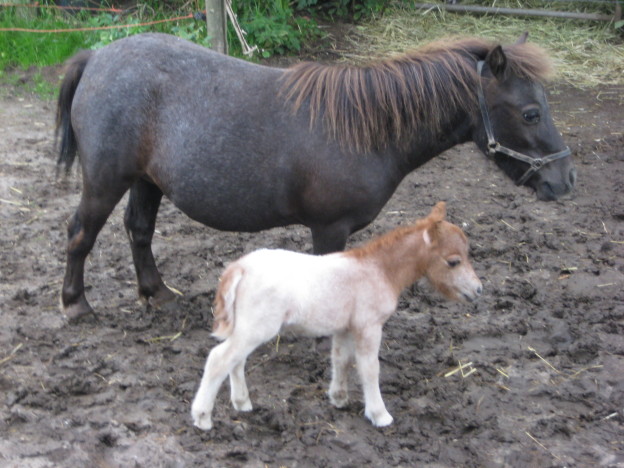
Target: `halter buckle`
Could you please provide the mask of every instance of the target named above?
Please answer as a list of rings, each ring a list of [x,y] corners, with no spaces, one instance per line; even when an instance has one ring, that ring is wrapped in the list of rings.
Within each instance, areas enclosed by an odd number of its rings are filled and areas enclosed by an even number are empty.
[[[531,167],[534,171],[538,171],[540,169],[545,165],[545,161],[541,158],[534,158],[531,163]]]

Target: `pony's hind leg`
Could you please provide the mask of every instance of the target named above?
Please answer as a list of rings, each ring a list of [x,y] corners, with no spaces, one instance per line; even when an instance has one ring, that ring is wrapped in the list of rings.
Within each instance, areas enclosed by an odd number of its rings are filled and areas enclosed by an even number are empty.
[[[68,226],[68,241],[66,271],[61,293],[61,305],[64,313],[71,321],[93,312],[85,296],[84,289],[84,266],[86,258],[93,247],[97,236],[114,208],[126,191],[128,187],[117,187],[107,192],[106,196],[96,197],[86,183],[78,209],[70,220]]]
[[[137,179],[131,187],[128,204],[125,212],[124,223],[130,242],[137,278],[139,295],[147,300],[156,307],[170,301],[174,298],[173,292],[164,284],[156,266],[151,247],[157,215],[163,193],[157,186],[143,179]]]

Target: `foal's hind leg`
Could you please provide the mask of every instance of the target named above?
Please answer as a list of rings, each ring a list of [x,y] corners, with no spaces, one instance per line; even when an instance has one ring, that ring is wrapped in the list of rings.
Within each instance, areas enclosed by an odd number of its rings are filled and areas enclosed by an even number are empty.
[[[194,425],[203,430],[210,430],[212,426],[212,412],[219,388],[227,376],[234,371],[234,384],[244,369],[245,359],[262,341],[241,340],[232,336],[224,342],[215,347],[208,355],[200,385],[192,404],[191,413]],[[243,401],[241,408],[234,408],[245,411],[252,410],[247,391],[247,402]],[[237,398],[241,396],[240,387],[233,391]]]
[[[253,409],[248,390],[244,373],[245,369],[246,359],[245,359],[236,365],[230,373],[231,402],[234,408],[239,411],[250,411]]]
[[[137,278],[139,295],[147,300],[153,305],[157,307],[173,299],[175,295],[163,282],[155,263],[151,247],[155,226],[157,214],[163,194],[157,186],[143,179],[137,179],[131,187],[129,199],[124,218],[124,223],[130,242]]]
[[[66,270],[61,293],[61,305],[66,316],[71,320],[78,318],[93,311],[84,294],[84,266],[86,258],[93,246],[97,236],[113,209],[128,188],[123,186],[112,187],[104,194],[94,195],[92,190],[86,182],[78,209],[70,220],[68,226],[68,241]]]
[[[244,379],[244,368],[246,360],[250,353],[263,343],[276,336],[279,331],[281,323],[262,322],[262,318],[254,321],[248,315],[242,318],[238,315],[234,332],[228,339],[214,348],[210,353],[206,362],[200,385],[192,404],[191,413],[195,427],[209,431],[212,427],[212,412],[218,391],[224,379],[229,375],[233,386],[231,396],[234,407],[240,411],[251,411],[251,403]],[[260,308],[258,317],[265,316]]]
[[[344,407],[348,402],[348,370],[354,356],[354,344],[352,335],[348,332],[335,334],[332,339],[332,352],[331,356],[332,366],[332,379],[329,387],[328,394],[331,402],[335,407],[340,408]]]

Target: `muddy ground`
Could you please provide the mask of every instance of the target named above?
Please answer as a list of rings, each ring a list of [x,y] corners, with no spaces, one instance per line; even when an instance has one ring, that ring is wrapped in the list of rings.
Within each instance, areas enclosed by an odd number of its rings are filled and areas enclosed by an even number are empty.
[[[446,200],[451,221],[464,225],[472,243],[472,258],[486,290],[477,304],[447,304],[418,285],[403,294],[398,310],[385,327],[381,356],[383,397],[396,422],[388,428],[375,429],[364,418],[360,391],[353,374],[352,403],[344,410],[333,409],[325,395],[330,378],[329,341],[284,336],[258,349],[248,360],[248,378],[254,410],[240,415],[231,409],[226,383],[218,399],[213,432],[204,433],[191,426],[190,408],[207,353],[217,343],[210,336],[212,302],[218,275],[226,263],[260,246],[310,251],[310,234],[302,227],[281,228],[255,234],[222,233],[192,222],[165,200],[159,217],[153,251],[166,282],[184,295],[167,311],[157,311],[137,301],[131,256],[122,223],[123,202],[106,225],[87,264],[88,296],[99,318],[69,326],[58,308],[66,242],[66,221],[79,202],[80,179],[77,173],[65,183],[56,180],[53,141],[54,103],[22,95],[12,88],[0,89],[0,465],[14,467],[354,466],[501,467],[624,466],[624,87],[578,90],[555,84],[550,88],[553,112],[576,161],[579,177],[575,195],[559,203],[538,202],[528,189],[516,187],[470,144],[450,150],[407,178],[374,223],[351,238],[350,246],[426,214],[437,200]]]

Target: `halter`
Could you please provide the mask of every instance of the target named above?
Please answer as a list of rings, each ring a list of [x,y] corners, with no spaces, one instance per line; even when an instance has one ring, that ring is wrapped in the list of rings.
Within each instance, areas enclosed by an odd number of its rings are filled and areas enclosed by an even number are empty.
[[[492,157],[498,153],[502,153],[510,157],[528,164],[529,166],[528,170],[516,181],[516,185],[522,185],[534,174],[547,164],[558,159],[568,156],[572,153],[568,146],[562,151],[545,156],[541,158],[533,158],[501,145],[494,137],[492,126],[485,100],[481,78],[482,74],[483,66],[485,62],[482,60],[477,62],[477,71],[479,76],[478,85],[478,100],[483,121],[488,140],[487,148],[488,155]]]

